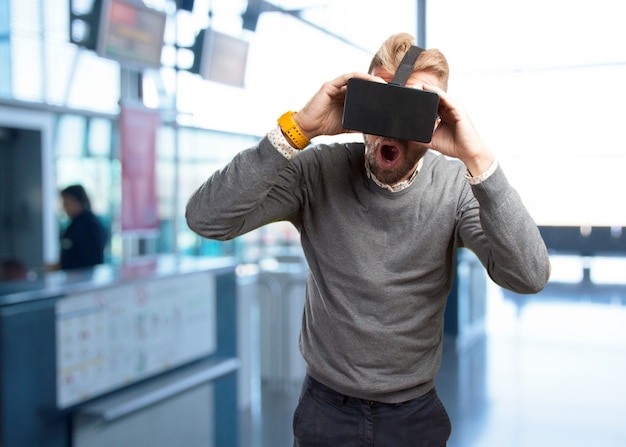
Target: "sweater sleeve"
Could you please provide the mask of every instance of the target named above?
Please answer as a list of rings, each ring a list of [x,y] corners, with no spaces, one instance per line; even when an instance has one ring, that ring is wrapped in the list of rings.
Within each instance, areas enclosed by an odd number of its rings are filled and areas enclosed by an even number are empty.
[[[536,293],[543,289],[549,278],[550,272],[550,263],[546,247],[537,227],[518,194],[508,182],[502,168],[498,167],[494,173],[482,183],[470,187],[479,205],[478,209],[470,209],[462,211],[459,226],[459,233],[463,245],[474,252],[485,267],[491,279],[500,286],[519,293]]]
[[[221,240],[229,240],[272,222],[282,220],[287,220],[297,212],[299,202],[293,191],[297,188],[295,176],[284,175],[291,162],[278,152],[265,136],[258,145],[243,151],[236,155],[226,167],[210,176],[193,194],[188,201],[186,208],[186,218],[188,226],[195,232],[206,238]]]

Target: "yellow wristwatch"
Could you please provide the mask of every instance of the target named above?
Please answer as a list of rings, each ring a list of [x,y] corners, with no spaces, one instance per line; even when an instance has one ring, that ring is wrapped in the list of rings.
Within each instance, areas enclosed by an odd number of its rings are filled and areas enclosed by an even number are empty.
[[[302,132],[295,122],[292,117],[296,113],[292,111],[288,111],[282,115],[278,120],[278,124],[290,142],[292,146],[300,150],[304,148],[310,144],[309,140]]]

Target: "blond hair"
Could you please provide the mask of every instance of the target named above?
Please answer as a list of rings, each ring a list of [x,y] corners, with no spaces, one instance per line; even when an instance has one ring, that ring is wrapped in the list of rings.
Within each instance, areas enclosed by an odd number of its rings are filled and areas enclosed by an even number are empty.
[[[407,33],[400,33],[393,35],[386,39],[372,59],[368,72],[371,74],[376,68],[381,68],[390,73],[395,73],[408,49],[415,44],[414,37]],[[421,53],[414,66],[413,72],[423,71],[428,72],[436,76],[439,81],[439,87],[447,91],[449,75],[449,68],[448,63],[444,55],[437,49],[427,49]]]

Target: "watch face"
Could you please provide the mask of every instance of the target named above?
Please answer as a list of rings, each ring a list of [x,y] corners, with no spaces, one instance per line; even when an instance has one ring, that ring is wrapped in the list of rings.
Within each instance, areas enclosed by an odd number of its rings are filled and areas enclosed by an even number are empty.
[[[356,130],[369,134],[426,143],[431,141],[438,113],[439,96],[433,92],[397,85],[380,83],[353,78],[348,81],[343,116],[343,128],[351,130]]]

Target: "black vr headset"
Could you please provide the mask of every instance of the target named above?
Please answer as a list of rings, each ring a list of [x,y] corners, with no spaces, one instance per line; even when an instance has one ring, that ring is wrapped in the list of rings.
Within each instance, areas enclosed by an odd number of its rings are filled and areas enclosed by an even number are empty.
[[[354,78],[348,80],[343,115],[343,125],[345,129],[360,131],[369,134],[427,143],[431,141],[434,128],[438,115],[439,95],[433,92],[405,87],[406,82],[412,73],[415,62],[423,50],[416,46],[412,46],[406,53],[391,82],[387,84]]]

